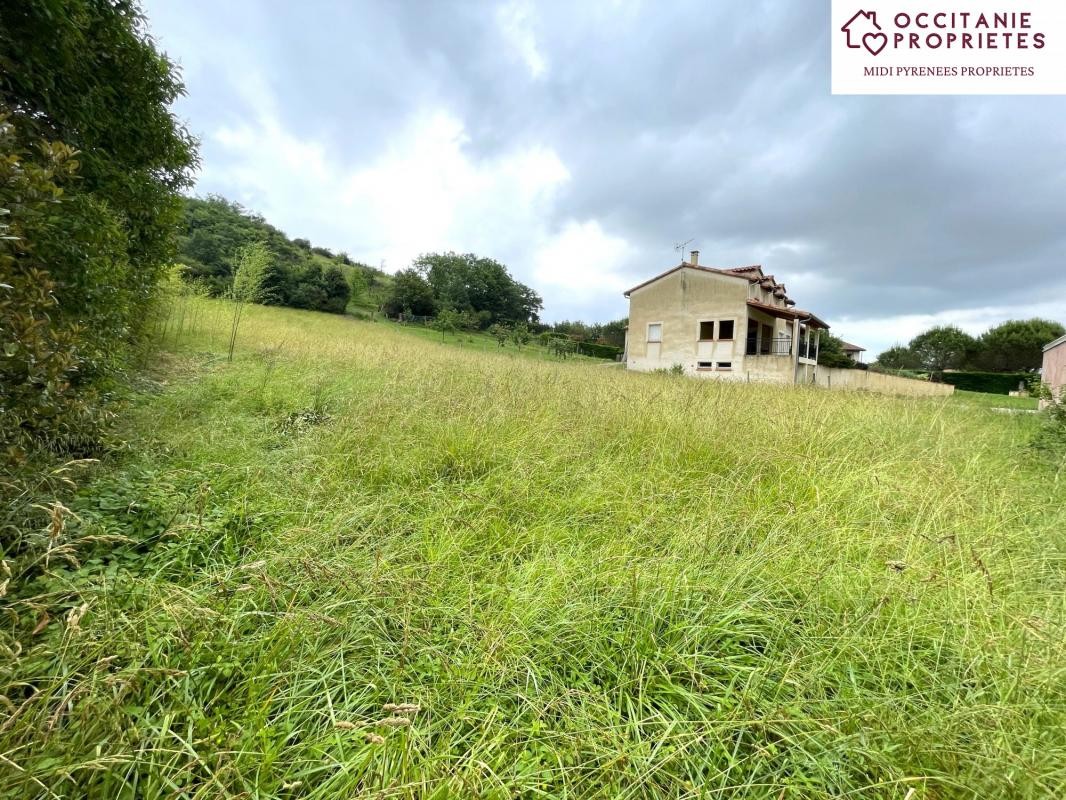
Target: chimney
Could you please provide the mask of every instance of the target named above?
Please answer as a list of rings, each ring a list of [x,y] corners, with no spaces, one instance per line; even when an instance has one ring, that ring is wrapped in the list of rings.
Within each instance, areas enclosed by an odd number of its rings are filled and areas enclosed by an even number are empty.
[[[698,266],[699,250],[692,250],[690,253],[690,261],[689,263],[693,266]]]

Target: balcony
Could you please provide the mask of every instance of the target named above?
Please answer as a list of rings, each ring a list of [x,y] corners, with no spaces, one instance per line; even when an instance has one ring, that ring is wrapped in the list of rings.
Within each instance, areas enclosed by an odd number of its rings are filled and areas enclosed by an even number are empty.
[[[792,338],[784,337],[760,341],[753,337],[747,337],[746,342],[745,356],[787,356],[792,355]],[[801,340],[797,346],[797,357],[803,359],[816,360],[818,348],[816,342]]]
[[[777,338],[770,340],[764,340],[760,341],[753,337],[747,337],[745,353],[748,356],[760,356],[764,355],[781,356],[787,356],[792,354],[792,342],[791,338]]]

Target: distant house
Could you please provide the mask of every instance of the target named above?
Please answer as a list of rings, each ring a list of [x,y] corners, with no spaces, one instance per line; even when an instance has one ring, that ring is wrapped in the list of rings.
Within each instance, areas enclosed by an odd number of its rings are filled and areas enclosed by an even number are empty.
[[[699,251],[692,251],[688,260],[624,292],[630,303],[625,359],[628,369],[650,371],[679,365],[686,374],[707,378],[791,383],[815,383],[820,332],[830,327],[813,313],[796,308],[783,285],[757,265],[725,269],[699,266]]]
[[[1047,385],[1056,399],[1063,399],[1066,385],[1066,335],[1050,343],[1043,348],[1043,355],[1042,382]]]
[[[863,356],[862,355],[865,351],[865,349],[857,345],[846,342],[842,342],[842,349],[845,355],[852,360],[858,363],[862,363]]]

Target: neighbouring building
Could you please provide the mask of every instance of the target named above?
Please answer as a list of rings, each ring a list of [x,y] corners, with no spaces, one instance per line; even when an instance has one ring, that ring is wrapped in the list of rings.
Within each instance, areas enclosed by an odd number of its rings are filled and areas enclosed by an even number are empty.
[[[1066,335],[1050,343],[1043,348],[1042,382],[1048,386],[1056,399],[1063,399],[1066,385]]]
[[[767,381],[781,383],[815,383],[820,332],[830,327],[813,313],[796,308],[783,284],[757,266],[722,269],[699,265],[699,251],[692,251],[689,260],[625,292],[630,304],[625,359],[628,368],[639,372],[681,366],[685,373],[706,378]]]
[[[862,355],[866,349],[859,346],[848,342],[842,342],[842,349],[845,355],[853,361],[858,363],[862,363],[863,357]]]

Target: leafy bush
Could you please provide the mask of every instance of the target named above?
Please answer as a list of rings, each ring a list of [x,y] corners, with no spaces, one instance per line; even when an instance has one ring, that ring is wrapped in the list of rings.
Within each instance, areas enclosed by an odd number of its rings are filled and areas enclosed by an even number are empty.
[[[605,359],[613,360],[617,360],[623,351],[622,349],[611,345],[592,343],[594,342],[580,342],[578,345],[578,352],[588,356]]]
[[[40,504],[54,499],[53,489],[67,478],[55,469],[54,457],[89,456],[98,445],[101,426],[109,415],[103,403],[119,383],[135,344],[144,341],[160,282],[171,256],[181,207],[179,191],[188,185],[196,162],[195,141],[177,122],[167,107],[184,91],[169,61],[154,49],[136,5],[130,2],[26,0],[0,10],[0,230],[0,482],[5,503],[0,510],[0,547],[6,557],[19,550]]]
[[[961,372],[944,372],[943,377],[943,382],[953,385],[962,390],[1006,395],[1015,390],[1022,384],[1031,389],[1039,378],[1034,373],[1007,373]]]
[[[1043,424],[1031,441],[1031,447],[1041,458],[1054,464],[1066,466],[1066,397],[1055,398],[1046,385],[1040,385],[1038,395],[1047,404],[1043,412]]]

